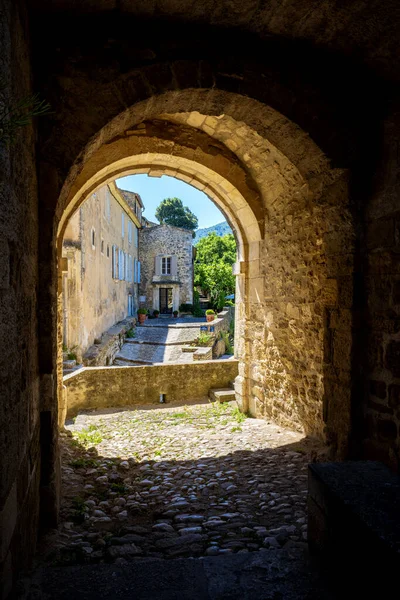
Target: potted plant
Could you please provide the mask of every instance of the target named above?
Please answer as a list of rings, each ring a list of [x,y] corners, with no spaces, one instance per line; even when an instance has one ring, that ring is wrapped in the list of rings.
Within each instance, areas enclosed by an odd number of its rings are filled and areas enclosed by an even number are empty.
[[[179,313],[177,312],[179,311],[175,310],[173,311],[173,315],[176,319],[177,318]]]
[[[156,310],[153,311],[153,316],[156,318],[158,318],[160,313],[160,311],[156,309]]]
[[[207,322],[210,322],[214,320],[215,318],[215,311],[211,309],[207,309],[209,310],[206,310],[206,318]]]
[[[147,309],[143,308],[139,308],[137,312],[138,316],[139,323],[144,323],[145,319],[146,321]]]

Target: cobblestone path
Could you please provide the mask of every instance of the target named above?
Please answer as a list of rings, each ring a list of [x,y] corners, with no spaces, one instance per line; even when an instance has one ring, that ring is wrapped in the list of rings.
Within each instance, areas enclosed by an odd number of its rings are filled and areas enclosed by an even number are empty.
[[[182,352],[182,347],[197,339],[200,332],[200,325],[205,324],[205,319],[194,320],[190,319],[169,319],[161,318],[147,321],[142,325],[136,327],[134,339],[127,339],[120,351],[116,356],[114,363],[116,365],[149,364],[157,362],[192,362],[192,353]]]
[[[52,564],[72,564],[86,562],[123,562],[143,557],[198,557],[286,548],[306,545],[306,528],[307,462],[318,447],[300,434],[261,420],[246,418],[233,404],[208,404],[203,405],[148,407],[119,411],[111,409],[79,415],[62,436],[62,460],[63,496],[60,527],[51,540],[51,553],[47,556]]]

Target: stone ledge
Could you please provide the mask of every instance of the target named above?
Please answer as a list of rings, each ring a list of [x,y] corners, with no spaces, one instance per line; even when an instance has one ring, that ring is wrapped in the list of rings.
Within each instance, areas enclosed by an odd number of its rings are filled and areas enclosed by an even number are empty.
[[[343,581],[347,578],[365,586],[365,590],[369,590],[377,586],[381,593],[384,586],[395,588],[400,565],[400,480],[382,464],[377,462],[350,462],[315,464],[309,465],[309,498],[308,502],[309,522],[308,538],[310,549],[335,574],[339,573]]]
[[[97,367],[84,367],[64,377],[65,397],[68,418],[76,415],[80,410],[109,407],[128,406],[158,402],[160,393],[165,393],[167,397],[167,402],[182,401],[200,401],[208,399],[209,389],[214,388],[228,388],[238,375],[238,360],[207,360],[190,363],[171,362],[148,365]]]
[[[121,321],[120,321],[107,330],[101,337],[101,343],[92,345],[85,353],[83,357],[83,364],[86,366],[104,366],[112,363],[116,354],[121,348],[125,340],[125,333],[135,325],[136,321],[135,317],[129,317]]]

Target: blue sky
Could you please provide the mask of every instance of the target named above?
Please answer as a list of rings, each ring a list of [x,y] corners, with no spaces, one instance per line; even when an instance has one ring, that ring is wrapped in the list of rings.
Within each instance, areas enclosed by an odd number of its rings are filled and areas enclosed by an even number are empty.
[[[199,228],[205,228],[225,221],[224,216],[215,205],[204,193],[189,185],[172,177],[166,176],[159,178],[151,177],[141,174],[124,177],[117,180],[117,184],[120,188],[139,193],[143,201],[145,207],[144,216],[150,220],[157,222],[155,215],[156,208],[164,198],[173,197],[177,197],[181,199],[184,206],[188,206],[191,211],[198,217]]]

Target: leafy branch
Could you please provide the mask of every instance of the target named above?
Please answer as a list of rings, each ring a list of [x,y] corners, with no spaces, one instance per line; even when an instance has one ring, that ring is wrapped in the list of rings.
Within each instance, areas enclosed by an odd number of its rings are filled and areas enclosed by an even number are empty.
[[[40,99],[39,94],[33,94],[22,98],[14,103],[4,105],[0,110],[0,141],[13,143],[17,130],[22,127],[27,126],[31,121],[33,117],[41,116],[49,113],[51,108],[49,103]],[[6,84],[0,80],[0,93],[6,89]]]

